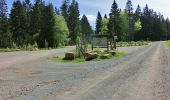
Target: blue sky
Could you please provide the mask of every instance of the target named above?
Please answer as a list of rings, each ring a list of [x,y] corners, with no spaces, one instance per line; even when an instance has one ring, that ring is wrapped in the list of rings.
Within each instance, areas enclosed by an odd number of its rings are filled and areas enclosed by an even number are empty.
[[[88,18],[91,25],[92,26],[94,27],[95,25],[96,15],[99,10],[102,14],[102,15],[107,14],[110,12],[110,9],[113,2],[113,0],[76,0],[78,1],[81,15],[85,13]],[[135,10],[138,4],[140,4],[142,8],[147,4],[149,5],[149,8],[152,8],[157,11],[162,13],[165,17],[170,17],[170,4],[168,0],[132,0],[133,6]],[[59,7],[61,6],[62,0],[45,0],[47,4],[48,3],[50,2],[52,3],[56,6]],[[117,1],[119,8],[120,8],[124,9],[125,7],[126,1],[128,0],[117,0]],[[15,0],[6,0],[8,5],[9,10],[10,10],[12,3]],[[31,0],[32,2],[35,0]]]

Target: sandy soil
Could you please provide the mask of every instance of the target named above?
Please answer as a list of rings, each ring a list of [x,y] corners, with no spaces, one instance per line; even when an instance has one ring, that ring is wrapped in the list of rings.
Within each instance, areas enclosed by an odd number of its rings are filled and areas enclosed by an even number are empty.
[[[38,53],[40,52],[33,53],[30,58],[29,54],[26,57],[27,52],[23,52],[11,55],[7,54],[0,54],[0,61],[2,65],[6,58],[10,62],[13,59],[20,59],[21,63],[18,63],[18,60],[16,61],[17,63],[11,62],[11,64],[7,64],[8,68],[1,66],[0,77],[0,100],[170,100],[170,68],[169,64],[170,58],[170,50],[164,47],[163,43],[159,42],[155,42],[148,46],[138,47],[123,48],[119,48],[119,50],[127,52],[128,56],[115,60],[108,60],[97,62],[77,63],[79,64],[67,63],[58,63],[44,59],[39,60],[41,57],[46,58],[50,54],[51,56],[55,54],[50,51],[45,57],[43,53]],[[23,63],[22,55],[26,56]],[[61,49],[62,50],[58,52],[65,52]],[[40,55],[37,57],[36,55]],[[3,64],[6,65],[6,63]]]

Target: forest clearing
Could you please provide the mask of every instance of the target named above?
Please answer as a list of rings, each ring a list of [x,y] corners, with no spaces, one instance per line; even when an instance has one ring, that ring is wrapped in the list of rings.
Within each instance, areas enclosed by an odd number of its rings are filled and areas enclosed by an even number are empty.
[[[108,0],[107,2],[103,0],[20,0],[0,0],[0,100],[170,100],[170,64],[170,24],[167,7],[169,7],[166,3],[164,4],[160,3],[159,0],[137,0],[139,1],[133,0]],[[167,6],[165,7],[159,5],[161,5]]]

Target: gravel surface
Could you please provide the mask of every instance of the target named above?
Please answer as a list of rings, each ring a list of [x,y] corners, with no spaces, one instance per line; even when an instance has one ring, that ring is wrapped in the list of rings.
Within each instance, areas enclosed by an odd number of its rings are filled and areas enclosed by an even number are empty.
[[[42,58],[51,57],[53,54],[57,55],[60,53],[55,53],[50,50],[47,54],[36,52],[35,53],[21,52],[9,54],[0,54],[0,64],[2,65],[6,58],[9,61],[13,61],[13,59],[20,59],[21,64],[18,61],[8,64],[8,68],[1,66],[0,77],[0,100],[170,100],[170,70],[169,66],[170,54],[170,50],[164,47],[163,43],[159,42],[155,42],[147,46],[137,47],[133,47],[119,48],[120,51],[124,51],[129,54],[125,57],[115,60],[107,60],[95,62],[79,63],[58,63],[44,59],[39,59]],[[58,52],[65,52],[61,48]],[[27,57],[23,59],[23,56]],[[6,63],[3,64],[6,65]]]

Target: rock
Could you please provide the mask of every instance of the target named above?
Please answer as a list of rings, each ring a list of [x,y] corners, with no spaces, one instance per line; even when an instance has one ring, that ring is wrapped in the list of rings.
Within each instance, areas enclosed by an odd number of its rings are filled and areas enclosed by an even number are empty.
[[[102,59],[109,59],[110,54],[105,54],[99,57]]]
[[[65,58],[63,59],[68,60],[74,60],[75,58],[75,56],[73,52],[69,52],[65,54]]]
[[[86,57],[87,55],[86,60],[87,61],[89,61],[97,58],[98,56],[98,54],[96,53],[86,53]]]

